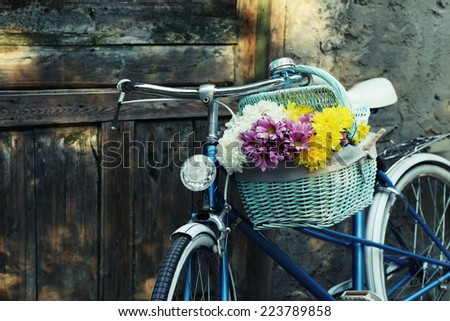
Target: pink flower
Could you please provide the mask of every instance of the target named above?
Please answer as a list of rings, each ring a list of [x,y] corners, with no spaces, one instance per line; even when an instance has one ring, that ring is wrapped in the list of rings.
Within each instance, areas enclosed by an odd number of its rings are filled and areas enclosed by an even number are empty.
[[[279,138],[282,138],[286,129],[283,122],[276,122],[269,116],[264,116],[260,119],[254,124],[254,129],[256,133],[258,138],[271,140],[275,140]]]
[[[288,143],[286,136],[288,129],[283,121],[276,122],[269,116],[264,116],[252,125],[251,129],[239,135],[239,138],[242,142],[242,148],[246,156],[257,166],[264,172],[267,168],[276,168],[279,162],[284,161],[286,153],[285,150]]]
[[[295,155],[299,152],[303,150],[309,150],[309,141],[311,137],[314,133],[314,131],[311,124],[309,123],[295,122],[297,123],[292,124],[288,137],[289,141],[289,145],[287,153],[287,159],[292,160]]]
[[[342,132],[342,135],[341,144],[344,148],[349,142],[347,135],[347,133],[346,132]]]
[[[250,130],[240,134],[238,138],[242,141],[243,141],[242,148],[246,154],[249,154],[256,153],[258,148],[263,145],[264,145],[264,142],[259,138],[257,136],[256,132]]]
[[[296,121],[288,118],[284,118],[279,121],[274,121],[270,116],[264,115],[252,124],[250,129],[240,134],[238,138],[242,143],[242,149],[247,158],[254,164],[264,171],[270,168],[276,168],[279,163],[285,160],[291,160],[302,151],[310,149],[309,140],[315,132],[310,121],[310,115],[305,115],[301,117],[306,122]]]
[[[304,114],[299,117],[299,121],[303,123],[311,123],[311,120],[313,116],[313,113],[306,113],[308,114]]]
[[[284,156],[279,154],[275,148],[258,147],[255,152],[248,155],[253,163],[257,166],[263,171],[269,168],[273,169],[277,167],[278,163],[284,159]]]

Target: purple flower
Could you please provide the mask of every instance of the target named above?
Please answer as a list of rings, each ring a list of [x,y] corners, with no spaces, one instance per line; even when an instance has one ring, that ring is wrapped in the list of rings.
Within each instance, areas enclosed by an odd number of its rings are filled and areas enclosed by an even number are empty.
[[[278,122],[274,121],[270,116],[263,115],[261,119],[257,120],[248,131],[240,134],[238,138],[242,143],[242,150],[249,160],[263,171],[269,168],[276,168],[279,163],[285,160],[293,160],[296,155],[305,150],[310,150],[309,141],[314,132],[314,130],[310,122],[310,115],[301,116],[306,122],[297,121],[288,118],[284,118]]]
[[[342,132],[342,136],[343,136],[341,140],[341,144],[344,148],[349,142],[348,137],[347,138],[347,134],[346,132]]]
[[[298,122],[293,124],[290,132],[289,137],[290,146],[293,150],[295,152],[306,149],[309,149],[308,141],[314,132],[312,125],[309,123]]]
[[[285,138],[287,129],[283,122],[275,122],[269,117],[264,116],[263,118],[254,123],[251,129],[245,132],[240,134],[238,138],[242,141],[242,149],[245,155],[257,166],[264,172],[267,168],[276,168],[279,162],[283,161],[285,158],[285,146],[288,145]]]
[[[286,131],[290,131],[292,127],[295,122],[293,119],[289,118],[283,118],[281,121],[284,125],[286,129]]]
[[[256,133],[258,138],[270,140],[277,140],[278,138],[282,138],[286,129],[283,122],[276,122],[269,116],[264,116],[260,119],[254,124]]]
[[[277,167],[278,163],[284,159],[284,157],[278,153],[277,152],[274,148],[272,148],[260,147],[255,153],[251,153],[248,155],[253,163],[259,167],[262,171],[264,171],[268,168],[269,168],[273,169]]]
[[[310,122],[295,122],[291,127],[291,132],[301,133],[303,135],[308,137],[309,138],[314,132],[314,130]]]
[[[306,113],[308,114],[304,114],[299,117],[299,121],[303,123],[311,123],[311,118],[313,117],[313,113]]]
[[[255,153],[260,146],[264,145],[264,143],[261,139],[257,137],[257,135],[254,131],[250,130],[239,135],[239,139],[243,142],[242,147],[242,148],[246,154]]]

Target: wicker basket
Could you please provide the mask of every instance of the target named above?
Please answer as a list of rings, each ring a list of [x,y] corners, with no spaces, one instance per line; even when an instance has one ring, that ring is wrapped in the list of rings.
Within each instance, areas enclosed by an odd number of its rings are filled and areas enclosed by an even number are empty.
[[[332,87],[325,85],[314,85],[314,86],[295,88],[284,89],[271,92],[265,92],[245,97],[239,101],[239,110],[241,111],[247,105],[253,105],[262,100],[272,101],[280,104],[284,104],[287,102],[291,102],[300,105],[307,105],[312,107],[317,110],[321,110],[327,107],[334,107],[340,104],[336,93]]]
[[[254,169],[254,176],[250,177],[249,172],[244,175],[236,175],[239,190],[244,206],[251,221],[256,229],[296,227],[330,227],[342,221],[371,204],[373,196],[376,168],[376,162],[372,159],[362,159],[338,170],[322,173],[315,173],[289,181],[268,181],[263,172]],[[284,170],[286,174],[300,169],[284,168],[280,167],[275,170]]]
[[[243,203],[249,217],[256,229],[296,227],[329,227],[342,221],[371,204],[373,196],[376,170],[376,162],[358,147],[354,146],[347,146],[341,152],[335,153],[333,158],[325,168],[312,173],[302,166],[285,163],[274,170],[245,169],[244,173],[235,175]],[[330,75],[319,69],[313,67],[297,66],[301,72],[306,72],[318,75],[330,85],[310,86],[306,87],[281,90],[248,96],[241,100],[239,104],[240,110],[245,106],[254,104],[262,100],[266,100],[284,104],[288,102],[311,106],[317,110],[338,105],[350,106],[343,87]],[[368,117],[368,108],[359,106],[353,111],[359,119]]]

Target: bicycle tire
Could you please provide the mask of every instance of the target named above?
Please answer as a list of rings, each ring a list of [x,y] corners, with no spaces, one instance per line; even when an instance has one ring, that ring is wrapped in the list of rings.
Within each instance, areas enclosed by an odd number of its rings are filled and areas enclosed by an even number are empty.
[[[407,197],[410,204],[433,231],[448,250],[450,246],[450,162],[436,155],[425,154],[417,154],[395,166],[388,173],[397,190]],[[442,275],[448,272],[425,262],[386,253],[382,250],[372,247],[366,247],[366,267],[368,288],[386,300],[420,299],[425,300],[450,300],[449,282],[441,285],[421,296],[411,296],[426,285],[438,279]],[[368,216],[366,235],[369,240],[397,247],[399,246],[417,253],[448,262],[440,250],[404,210],[404,202],[388,193],[380,192],[376,194]],[[426,211],[428,203],[432,205],[433,211]]]
[[[209,301],[220,300],[220,279],[219,256],[216,252],[216,248],[217,242],[211,235],[202,233],[192,238],[186,235],[180,235],[176,237],[164,260],[161,268],[159,272],[151,295],[150,300],[155,301],[189,300],[196,301]],[[186,282],[190,283],[189,299],[185,295]],[[193,276],[190,281],[186,281],[187,275]],[[191,273],[188,275],[189,265]]]

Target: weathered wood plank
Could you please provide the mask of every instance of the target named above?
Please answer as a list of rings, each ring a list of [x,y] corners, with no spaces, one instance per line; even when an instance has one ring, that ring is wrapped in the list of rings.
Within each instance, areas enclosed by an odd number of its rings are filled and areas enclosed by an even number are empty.
[[[41,300],[93,300],[98,299],[98,226],[98,170],[96,148],[97,150],[97,127],[74,127],[72,128],[44,128],[35,130],[36,140],[35,162],[36,178],[36,213],[37,263],[37,285],[38,289],[37,298]]]
[[[191,153],[199,137],[190,136],[193,118],[206,117],[206,110],[202,104],[190,102],[124,105],[120,117],[120,131],[115,133],[108,131],[118,95],[112,86],[121,78],[160,84],[189,85],[211,82],[221,85],[251,81],[254,75],[255,53],[256,0],[182,0],[141,0],[137,1],[69,0],[5,0],[0,3],[0,89],[8,89],[0,93],[0,143],[13,137],[20,147],[7,164],[6,149],[0,148],[0,171],[5,174],[0,177],[0,204],[0,299],[89,299],[118,300],[147,299],[157,271],[169,244],[168,235],[185,221],[190,205],[198,199],[180,185],[178,168],[186,152]],[[259,256],[241,236],[233,240],[233,264],[241,269],[237,276],[242,287],[258,292],[262,287],[253,287],[248,275],[257,272],[242,267],[242,263]],[[116,141],[125,145],[124,131],[130,133],[127,151],[118,151],[122,161],[129,161],[130,168],[99,168],[97,162],[106,159],[101,148],[105,142]],[[151,142],[145,150],[148,158],[142,158],[136,142]],[[166,168],[154,169],[168,160],[174,164]],[[49,126],[26,132],[26,126]],[[66,127],[78,123],[96,125],[81,127]],[[142,160],[150,161],[143,167],[135,167]],[[13,128],[21,131],[5,132],[5,128]],[[161,142],[167,138],[172,142],[165,145]],[[236,51],[238,32],[240,45]],[[95,127],[101,122],[101,132]],[[179,147],[175,153],[171,148]]]
[[[18,131],[16,132],[0,132],[0,252],[0,300],[32,300],[36,298],[36,283],[35,264],[36,260],[35,249],[35,242],[36,238],[35,231],[34,155],[33,131]]]
[[[269,54],[270,44],[269,40],[270,22],[270,0],[258,0],[258,4],[257,8],[258,12],[257,15],[256,38],[256,52],[255,79],[261,80],[266,78],[268,74],[269,58]]]
[[[253,79],[255,74],[256,54],[256,36],[257,14],[257,10],[258,0],[237,0],[237,6],[239,29],[239,41],[237,46],[236,63],[236,83],[241,84],[247,83]]]
[[[275,2],[273,1],[270,2],[270,43],[269,60],[272,61],[279,58],[286,56],[285,40],[286,20],[286,12],[287,0],[279,0]]]
[[[109,1],[48,1],[40,3],[15,0],[9,3],[0,2],[0,45],[25,45],[29,46],[44,45],[90,45],[149,44],[232,44],[237,42],[237,25],[235,0],[205,1],[123,1],[117,2]]]
[[[165,122],[136,122],[136,133],[133,144],[135,158],[133,174],[133,186],[134,190],[133,201],[134,206],[133,213],[135,220],[135,251],[134,299],[141,300],[147,300],[149,296],[162,261],[171,243],[169,237],[174,230],[188,221],[192,200],[192,193],[183,186],[179,177],[179,168],[184,160],[193,153],[193,148],[195,143],[200,147],[200,142],[195,142],[191,121]]]
[[[80,46],[45,47],[37,46],[0,46],[0,89],[21,88],[89,88],[116,84],[120,79],[125,78],[153,83],[190,84],[209,81],[219,83],[234,83],[234,51],[233,46],[223,46],[124,46],[102,47]]]
[[[114,115],[118,94],[116,90],[108,89],[98,89],[94,90],[69,90],[0,92],[0,128],[11,127],[45,125],[86,123],[112,121]],[[170,102],[143,103],[123,106],[120,113],[119,120],[162,119],[173,119],[206,117],[207,109],[202,103],[194,101],[173,101]],[[232,108],[237,109],[237,102],[233,100],[225,100]],[[225,110],[224,115],[228,115]]]
[[[131,300],[133,296],[133,209],[133,197],[134,191],[132,180],[134,169],[129,165],[133,163],[133,150],[125,146],[134,140],[134,122],[122,122],[116,132],[110,131],[110,124],[106,123],[102,124],[100,157],[101,161],[101,224],[99,300]]]

